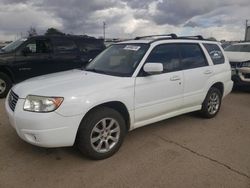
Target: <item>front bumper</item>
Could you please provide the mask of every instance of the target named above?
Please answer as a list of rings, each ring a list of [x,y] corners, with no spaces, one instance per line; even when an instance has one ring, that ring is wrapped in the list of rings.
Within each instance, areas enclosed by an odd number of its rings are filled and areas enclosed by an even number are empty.
[[[9,120],[9,121],[12,126],[16,131],[20,138],[29,143],[37,146],[46,147],[58,147],[71,146],[75,143],[76,134],[82,118],[82,116],[65,117],[54,112],[48,113],[40,113],[28,112],[23,110],[24,99],[19,99],[16,105],[14,113],[10,108],[7,99],[5,105],[6,110]]]
[[[243,67],[241,68],[232,68],[232,80],[234,81],[235,85],[240,86],[250,86],[250,68],[248,67]]]

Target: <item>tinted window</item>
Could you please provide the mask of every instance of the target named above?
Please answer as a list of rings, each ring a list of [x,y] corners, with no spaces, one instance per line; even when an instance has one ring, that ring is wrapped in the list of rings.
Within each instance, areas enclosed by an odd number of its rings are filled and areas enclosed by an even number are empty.
[[[51,50],[51,46],[49,41],[47,40],[32,40],[34,41],[30,41],[27,45],[26,43],[25,47],[29,52],[30,53],[49,53]]]
[[[150,54],[146,62],[155,63],[161,63],[163,64],[164,72],[171,72],[175,71],[180,70],[180,65],[179,52],[176,44],[163,44],[165,45],[160,45],[155,47]]]
[[[102,40],[95,40],[97,39],[90,40],[86,39],[84,40],[80,40],[76,41],[77,45],[78,45],[80,52],[84,53],[82,54],[87,54],[89,58],[93,59],[95,57],[101,52],[105,49],[105,48],[104,44]]]
[[[212,60],[215,65],[218,64],[223,64],[225,60],[222,52],[218,46],[219,45],[213,44],[203,44],[204,46],[207,50]]]
[[[208,65],[207,61],[202,50],[198,44],[180,44],[181,60],[182,65],[183,69],[189,69],[201,67],[206,66]]]
[[[250,52],[250,44],[241,44],[239,45],[238,43],[237,45],[233,45],[229,46],[226,48],[225,47],[225,51],[240,52]]]
[[[104,49],[104,45],[103,42],[102,42],[98,40],[80,40],[75,42],[77,43],[77,44],[81,52],[87,52],[97,50],[102,50]]]
[[[76,51],[77,49],[77,48],[76,44],[72,41],[68,39],[54,39],[54,43],[55,49],[57,52],[69,52]]]

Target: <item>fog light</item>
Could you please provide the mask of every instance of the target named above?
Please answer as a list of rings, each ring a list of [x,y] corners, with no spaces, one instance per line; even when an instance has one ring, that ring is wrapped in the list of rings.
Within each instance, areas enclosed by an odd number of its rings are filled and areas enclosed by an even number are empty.
[[[27,133],[24,135],[26,139],[30,142],[38,142],[38,137],[37,139],[36,135]]]

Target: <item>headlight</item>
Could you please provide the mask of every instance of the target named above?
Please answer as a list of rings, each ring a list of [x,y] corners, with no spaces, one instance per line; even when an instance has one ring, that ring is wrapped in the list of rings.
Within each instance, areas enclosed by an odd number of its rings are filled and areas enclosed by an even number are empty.
[[[242,67],[250,67],[250,62],[248,61],[249,62],[244,62],[242,63]]]
[[[27,111],[36,112],[51,112],[55,110],[60,106],[63,101],[63,98],[61,97],[48,97],[40,96],[28,95],[26,98],[23,109]]]

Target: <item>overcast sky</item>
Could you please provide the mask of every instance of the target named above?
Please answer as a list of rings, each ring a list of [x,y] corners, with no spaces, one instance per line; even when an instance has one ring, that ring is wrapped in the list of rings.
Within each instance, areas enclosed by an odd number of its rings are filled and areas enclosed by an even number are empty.
[[[93,36],[103,36],[103,21],[106,21],[106,37],[113,38],[113,37],[128,38],[142,35],[171,33],[175,33],[179,35],[196,35],[200,34],[206,37],[214,37],[218,39],[235,40],[243,39],[245,27],[245,20],[250,18],[250,0],[87,0],[25,0],[21,1],[15,0],[0,0],[0,40],[13,40],[21,35],[25,35],[31,26],[35,28],[39,34],[43,34],[47,28],[52,27],[57,28],[66,33],[94,35]]]

